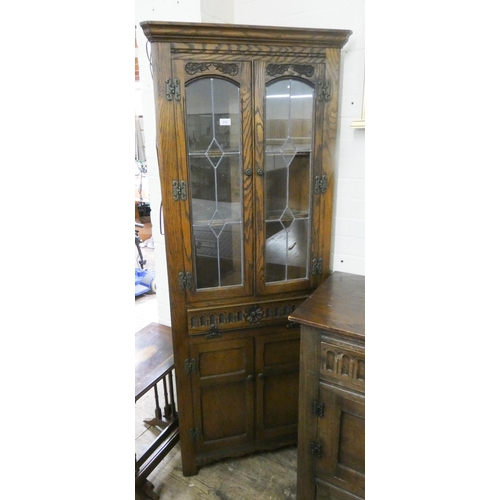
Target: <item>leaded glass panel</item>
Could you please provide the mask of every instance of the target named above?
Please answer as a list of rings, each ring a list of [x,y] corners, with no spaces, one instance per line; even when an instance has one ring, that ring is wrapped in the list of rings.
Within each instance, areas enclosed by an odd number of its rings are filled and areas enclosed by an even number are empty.
[[[186,85],[186,98],[190,183],[190,194],[192,213],[193,252],[195,263],[196,285],[197,289],[210,288],[243,284],[242,182],[241,170],[241,150],[240,95],[238,86],[225,80],[214,78],[203,78]]]
[[[309,273],[310,221],[310,187],[314,90],[310,84],[291,78],[271,83],[266,87],[265,158],[265,208],[266,240],[265,255],[267,283],[307,278]]]

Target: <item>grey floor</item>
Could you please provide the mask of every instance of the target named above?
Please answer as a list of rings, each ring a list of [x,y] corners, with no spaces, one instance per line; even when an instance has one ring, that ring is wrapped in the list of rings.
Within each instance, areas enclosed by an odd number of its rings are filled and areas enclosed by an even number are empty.
[[[182,476],[182,464],[179,444],[178,443],[147,479],[154,485],[154,491],[160,496],[160,500],[184,500],[207,499],[230,500],[296,500],[296,468],[297,452],[296,447],[288,447],[272,452],[259,453],[236,459],[227,459],[202,467],[197,476],[187,477]],[[141,454],[159,433],[159,429],[144,424],[144,420],[154,417],[154,399],[151,393],[137,401],[135,413],[135,446],[137,457]],[[136,331],[152,322],[158,322],[156,295],[146,294],[135,298],[135,317]],[[143,253],[148,269],[154,270],[154,249],[144,247]]]

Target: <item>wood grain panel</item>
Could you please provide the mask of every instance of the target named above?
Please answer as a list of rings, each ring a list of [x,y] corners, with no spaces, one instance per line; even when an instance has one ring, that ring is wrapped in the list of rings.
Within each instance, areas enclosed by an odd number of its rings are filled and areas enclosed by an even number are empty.
[[[160,174],[160,180],[162,196],[163,218],[165,222],[165,243],[167,262],[174,264],[168,266],[168,279],[170,291],[177,288],[179,268],[185,267],[181,256],[184,255],[182,242],[183,230],[180,224],[171,224],[170,220],[181,220],[180,205],[175,203],[172,198],[171,188],[173,180],[179,178],[179,154],[183,152],[177,147],[175,116],[172,111],[172,103],[166,100],[165,89],[165,82],[167,78],[171,78],[172,70],[170,59],[170,44],[152,44],[152,57],[156,115],[165,118],[157,121],[157,151]],[[187,339],[184,333],[187,328],[185,310],[187,304],[184,292],[170,295],[173,345],[179,412],[183,417],[179,422],[179,430],[181,446],[183,454],[186,458],[183,462],[183,470],[186,475],[194,475],[198,470],[195,458],[195,449],[188,436],[189,428],[193,427],[193,418],[191,398],[191,379],[184,374],[183,365],[183,360],[188,357],[188,346]]]

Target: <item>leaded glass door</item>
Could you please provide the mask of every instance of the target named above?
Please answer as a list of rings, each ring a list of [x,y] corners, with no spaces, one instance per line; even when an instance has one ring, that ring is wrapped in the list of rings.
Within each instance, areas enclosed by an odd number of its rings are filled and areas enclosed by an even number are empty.
[[[193,301],[213,297],[237,296],[248,294],[253,288],[253,249],[250,238],[253,219],[251,175],[245,174],[250,167],[251,136],[247,133],[251,120],[250,108],[249,63],[225,64],[207,63],[199,64],[183,61],[176,61],[177,71],[185,76],[181,86],[184,90],[183,126],[185,131],[187,155],[186,162],[181,168],[185,175],[187,188],[187,205],[190,215],[190,227],[183,228],[187,267],[192,276],[188,293]]]
[[[268,77],[261,97],[263,113],[263,145],[260,152],[263,167],[260,172],[262,182],[258,185],[259,197],[257,220],[257,251],[260,255],[258,267],[259,291],[263,293],[297,290],[311,287],[314,272],[312,264],[317,250],[317,229],[315,223],[314,177],[318,168],[317,151],[320,135],[315,123],[321,113],[321,105],[317,99],[316,81],[291,74],[272,79]],[[312,64],[310,72],[318,71]]]

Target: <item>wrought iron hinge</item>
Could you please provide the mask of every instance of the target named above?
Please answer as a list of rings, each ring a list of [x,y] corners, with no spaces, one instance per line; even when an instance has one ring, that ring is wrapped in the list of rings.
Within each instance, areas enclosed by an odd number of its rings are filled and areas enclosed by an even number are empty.
[[[179,181],[175,180],[172,184],[172,191],[173,199],[174,201],[178,201],[180,200],[185,201],[187,198],[187,185],[186,181]]]
[[[196,428],[190,428],[188,432],[190,441],[194,442],[195,441],[199,439],[201,439],[201,433],[200,429]]]
[[[190,374],[198,372],[197,371],[197,362],[195,358],[191,358],[193,359],[185,359],[184,363],[185,371],[186,374]]]
[[[310,445],[310,451],[312,456],[315,456],[319,458],[322,456],[322,447],[320,443],[316,442],[311,442]]]
[[[326,174],[321,176],[315,176],[315,180],[314,191],[317,194],[323,194],[326,192],[328,183]]]
[[[167,78],[166,81],[166,99],[170,101],[174,100],[175,99],[176,101],[180,101],[181,97],[180,92],[180,82],[179,78],[172,78],[174,79]]]
[[[331,97],[331,84],[330,80],[325,80],[327,81],[319,81],[318,84],[319,85],[318,100],[330,101]]]
[[[207,339],[219,338],[223,336],[216,325],[211,325],[209,328],[208,332],[205,336],[206,340]]]
[[[324,415],[324,404],[322,403],[320,403],[316,400],[315,399],[312,403],[312,414],[318,417],[323,417]]]
[[[191,290],[192,286],[192,274],[189,272],[179,272],[178,277],[179,289],[182,290]]]
[[[321,258],[317,259],[313,259],[312,264],[312,275],[319,275],[323,273],[323,259]]]

